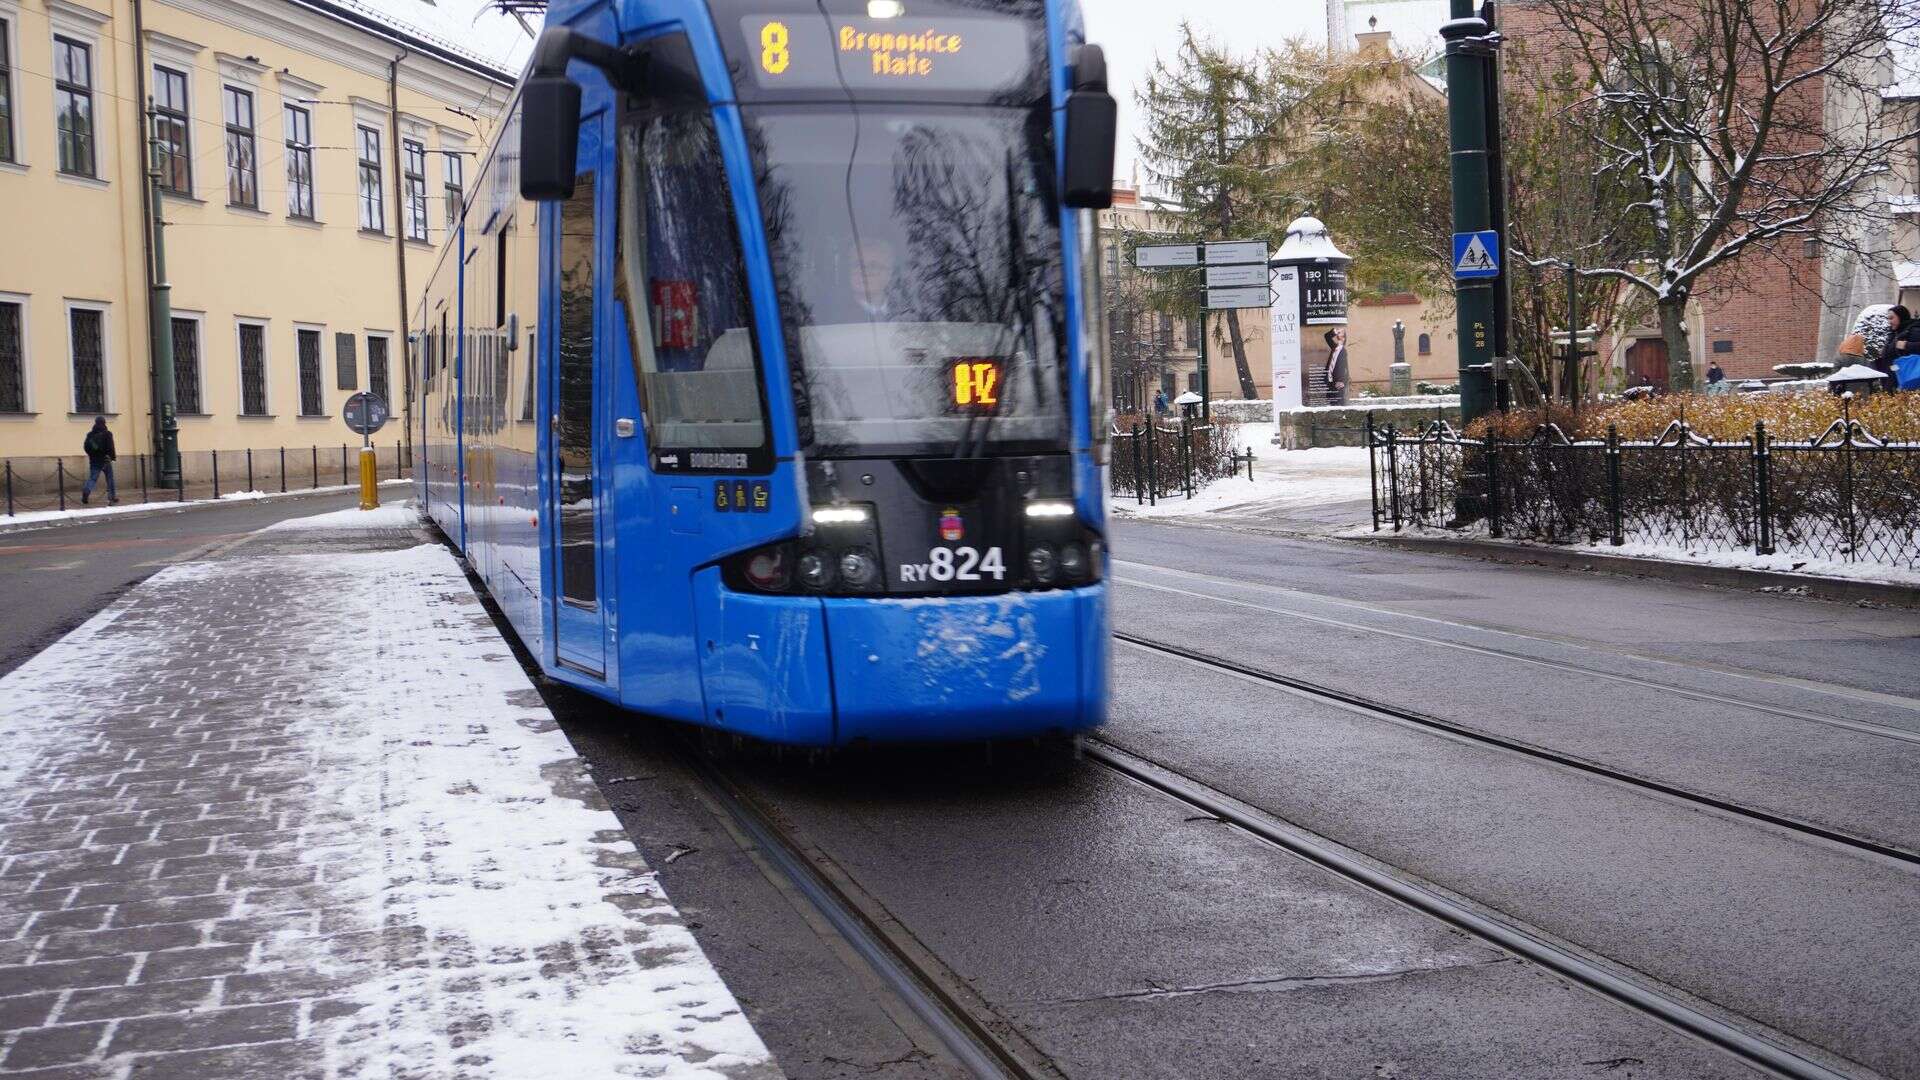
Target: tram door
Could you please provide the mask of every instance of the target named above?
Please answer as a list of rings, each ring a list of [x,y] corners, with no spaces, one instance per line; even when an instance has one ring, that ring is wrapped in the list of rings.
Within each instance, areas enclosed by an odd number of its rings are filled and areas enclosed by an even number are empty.
[[[596,226],[596,199],[601,198],[599,179],[604,111],[581,121],[577,161],[581,164],[573,197],[558,206],[559,233],[555,250],[557,312],[550,391],[553,403],[550,459],[554,472],[547,487],[554,528],[551,532],[557,660],[597,676],[605,671],[605,601],[601,587],[600,499],[605,487],[599,474],[605,463],[596,461],[596,429],[600,422],[600,392],[596,386],[596,324],[605,298],[594,295],[602,247]]]

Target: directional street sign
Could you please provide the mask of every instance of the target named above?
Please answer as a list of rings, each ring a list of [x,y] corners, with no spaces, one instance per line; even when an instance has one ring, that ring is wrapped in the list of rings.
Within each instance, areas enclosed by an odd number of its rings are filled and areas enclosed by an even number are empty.
[[[1135,250],[1136,267],[1143,269],[1162,269],[1192,267],[1200,264],[1199,246],[1192,244],[1139,246]]]
[[[1265,240],[1213,242],[1204,245],[1204,262],[1210,266],[1237,264],[1265,264],[1268,259],[1268,246]]]
[[[353,395],[344,403],[342,410],[343,421],[354,433],[366,436],[378,431],[389,419],[388,407],[382,398],[369,392],[361,392]]]
[[[1454,275],[1458,281],[1499,277],[1500,271],[1497,253],[1499,249],[1498,234],[1494,229],[1474,232],[1455,233],[1453,237],[1453,257]]]
[[[1243,308],[1265,308],[1271,305],[1271,292],[1268,286],[1263,284],[1255,287],[1210,288],[1206,292],[1206,307],[1210,309]]]
[[[1267,285],[1270,273],[1264,262],[1228,265],[1209,265],[1205,270],[1206,286],[1213,288],[1236,286]]]

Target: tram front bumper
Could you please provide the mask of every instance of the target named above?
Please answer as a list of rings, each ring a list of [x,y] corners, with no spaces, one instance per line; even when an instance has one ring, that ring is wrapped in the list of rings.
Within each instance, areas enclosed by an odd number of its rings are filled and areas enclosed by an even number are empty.
[[[1107,707],[1109,651],[1105,586],[1044,592],[914,599],[874,599],[752,595],[730,592],[711,571],[695,576],[706,720],[714,726],[781,743],[821,746],[855,743],[1016,738],[1085,730],[1104,722]]]
[[[917,599],[828,599],[825,604],[839,743],[1022,737],[1085,730],[1105,720],[1107,635],[1104,586],[1073,590]]]

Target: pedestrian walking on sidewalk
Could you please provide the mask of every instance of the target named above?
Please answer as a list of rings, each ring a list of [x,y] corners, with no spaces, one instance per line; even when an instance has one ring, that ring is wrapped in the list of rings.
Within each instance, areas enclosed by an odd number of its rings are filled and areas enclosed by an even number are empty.
[[[1717,361],[1710,361],[1709,367],[1707,373],[1707,384],[1714,385],[1721,383],[1725,377],[1723,369],[1718,365]]]
[[[86,505],[99,478],[104,473],[109,505],[117,504],[118,500],[112,464],[117,457],[114,439],[104,416],[97,416],[92,427],[84,441],[83,448],[89,460],[89,474],[82,490],[82,503]]]
[[[1914,322],[1911,313],[1904,306],[1879,304],[1865,307],[1856,319],[1850,332],[1838,348],[1835,361],[1836,369],[1858,364],[1869,366],[1891,374],[1893,361],[1898,351],[1901,332]]]

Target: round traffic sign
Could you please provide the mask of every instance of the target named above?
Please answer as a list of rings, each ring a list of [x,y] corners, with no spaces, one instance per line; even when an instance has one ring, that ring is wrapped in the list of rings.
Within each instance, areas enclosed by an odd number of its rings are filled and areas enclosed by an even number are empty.
[[[344,404],[342,412],[346,424],[355,434],[370,435],[382,428],[389,418],[388,406],[380,396],[367,392],[353,394]]]

